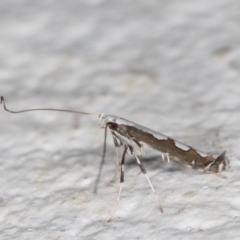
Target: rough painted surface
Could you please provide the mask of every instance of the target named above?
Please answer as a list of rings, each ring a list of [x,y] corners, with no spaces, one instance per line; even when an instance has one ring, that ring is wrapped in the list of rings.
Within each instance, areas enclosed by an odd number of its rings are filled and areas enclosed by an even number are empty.
[[[138,174],[139,170],[133,159],[128,157],[125,169],[125,184],[116,217],[113,222],[107,223],[114,205],[119,185],[117,181],[113,186],[109,183],[114,174],[115,160],[113,143],[109,138],[107,157],[97,195],[92,194],[100,160],[103,141],[103,131],[99,129],[96,117],[43,112],[12,115],[0,109],[0,235],[2,240],[15,239],[193,239],[238,239],[240,232],[240,123],[240,14],[240,4],[239,0],[201,1],[182,0],[162,1],[153,0],[113,1],[96,0],[76,1],[11,0],[0,2],[0,94],[5,96],[8,108],[17,109],[36,107],[57,107],[117,115],[166,134],[200,150],[220,153],[225,149],[231,162],[231,169],[220,174],[203,174],[185,168],[174,162],[163,162],[157,152],[146,149],[147,158],[144,164],[162,202],[164,213],[157,211],[157,204],[145,178]]]

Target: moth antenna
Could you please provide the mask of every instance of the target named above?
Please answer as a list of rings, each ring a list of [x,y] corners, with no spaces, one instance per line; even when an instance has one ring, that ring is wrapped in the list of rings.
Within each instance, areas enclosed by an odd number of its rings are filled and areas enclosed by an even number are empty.
[[[41,108],[27,109],[18,111],[14,111],[10,110],[6,107],[4,98],[5,97],[1,96],[0,104],[3,104],[3,107],[5,111],[16,114],[19,113],[21,113],[33,111],[54,111],[63,112],[79,114],[92,115],[94,115],[100,117],[101,115],[102,114],[98,114],[83,112],[78,111],[63,109],[47,108]]]

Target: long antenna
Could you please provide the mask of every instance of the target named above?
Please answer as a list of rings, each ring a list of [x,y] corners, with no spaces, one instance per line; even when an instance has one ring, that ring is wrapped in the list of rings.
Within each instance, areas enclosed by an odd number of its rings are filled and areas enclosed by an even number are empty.
[[[21,113],[33,111],[52,111],[65,112],[70,113],[81,114],[90,115],[101,116],[101,114],[98,114],[83,112],[71,110],[62,109],[48,108],[39,108],[29,109],[17,111],[13,111],[6,108],[5,101],[3,96],[1,96],[0,104],[3,104],[3,107],[5,111],[16,114],[19,113]]]
[[[2,96],[1,95],[0,104],[3,104],[3,107],[5,111],[16,114],[19,113],[21,113],[33,111],[54,111],[72,113],[78,114],[93,115],[97,116],[100,118],[102,118],[103,114],[98,114],[83,112],[71,110],[62,109],[48,108],[41,108],[27,109],[18,111],[14,111],[10,110],[6,107],[4,97]],[[107,125],[105,128],[104,140],[102,157],[98,174],[95,184],[94,189],[94,194],[95,192],[96,194],[99,181],[100,181],[101,173],[103,166],[105,158],[106,151],[106,147],[107,129]]]

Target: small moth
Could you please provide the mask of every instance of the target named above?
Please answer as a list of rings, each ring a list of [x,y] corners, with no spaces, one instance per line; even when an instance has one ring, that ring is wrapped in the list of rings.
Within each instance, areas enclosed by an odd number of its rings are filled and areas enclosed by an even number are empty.
[[[3,106],[5,110],[11,113],[20,113],[34,111],[56,111],[80,114],[95,115],[99,117],[99,127],[105,129],[103,152],[101,163],[95,185],[94,192],[96,192],[99,180],[100,180],[101,172],[104,162],[106,150],[107,129],[111,132],[116,151],[116,169],[114,179],[115,181],[118,171],[119,162],[120,164],[120,186],[114,210],[109,221],[111,221],[115,215],[116,210],[119,202],[124,180],[124,166],[126,154],[129,153],[134,157],[141,171],[145,176],[158,202],[160,211],[163,212],[158,196],[147,174],[145,169],[138,156],[144,157],[144,149],[143,145],[145,144],[161,153],[164,161],[165,157],[169,161],[172,159],[177,161],[187,167],[202,171],[208,173],[217,173],[225,170],[228,164],[228,159],[226,156],[226,150],[218,156],[208,155],[180,142],[173,139],[167,136],[145,127],[120,117],[110,115],[89,113],[70,110],[49,108],[40,108],[17,111],[13,111],[6,108],[6,107],[3,95],[0,102]],[[124,148],[120,162],[118,156],[119,152],[118,151],[121,146]]]

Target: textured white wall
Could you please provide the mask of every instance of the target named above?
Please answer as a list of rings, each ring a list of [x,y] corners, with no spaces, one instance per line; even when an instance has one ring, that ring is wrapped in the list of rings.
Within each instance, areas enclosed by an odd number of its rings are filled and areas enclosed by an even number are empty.
[[[8,107],[14,110],[36,107],[55,107],[118,115],[161,132],[206,152],[221,152],[226,149],[232,168],[220,174],[204,174],[185,168],[174,162],[162,162],[160,154],[148,149],[144,164],[165,210],[162,215],[158,210],[154,196],[135,162],[129,155],[125,168],[125,184],[114,222],[107,223],[116,200],[119,183],[109,184],[114,173],[115,159],[113,143],[109,137],[107,157],[97,196],[92,193],[100,161],[103,141],[103,131],[98,128],[98,120],[91,116],[79,116],[50,112],[39,112],[14,115],[0,109],[0,235],[1,239],[190,239],[238,239],[240,231],[240,161],[240,113],[240,2],[236,0],[207,1],[175,0],[164,1],[150,0],[114,1],[94,0],[76,1],[36,0],[0,1],[0,94],[5,96]]]

